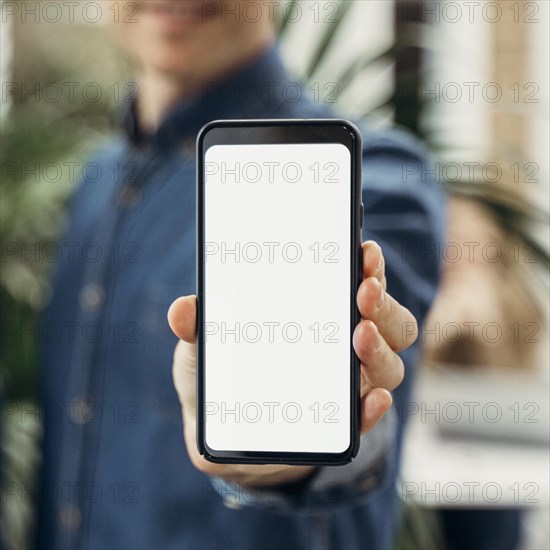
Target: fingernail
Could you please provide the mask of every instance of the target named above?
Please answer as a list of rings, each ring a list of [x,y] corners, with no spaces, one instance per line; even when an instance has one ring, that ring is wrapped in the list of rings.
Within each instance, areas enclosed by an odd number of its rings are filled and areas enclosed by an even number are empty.
[[[384,266],[384,256],[382,256],[382,251],[380,251],[380,261],[379,261],[377,266],[376,267],[376,271],[377,273],[382,270],[382,269]]]
[[[385,292],[381,284],[379,282],[378,284],[380,288],[379,297],[377,303],[377,307],[380,308],[381,308],[384,302],[385,296]]]
[[[378,350],[380,348],[381,344],[381,338],[379,333],[377,331],[376,339],[374,345],[374,350]]]

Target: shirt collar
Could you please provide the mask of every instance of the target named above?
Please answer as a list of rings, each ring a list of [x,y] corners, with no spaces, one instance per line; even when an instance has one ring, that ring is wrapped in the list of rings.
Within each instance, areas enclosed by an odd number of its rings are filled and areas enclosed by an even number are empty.
[[[206,83],[203,87],[201,94],[191,99],[180,102],[167,114],[156,133],[151,136],[144,136],[139,129],[136,113],[136,99],[132,100],[122,118],[122,126],[129,141],[136,146],[147,143],[165,148],[173,146],[190,137],[194,138],[202,126],[211,121],[219,119],[268,118],[276,113],[284,102],[282,90],[289,79],[281,61],[277,45],[273,45],[229,78],[219,83],[214,84]]]

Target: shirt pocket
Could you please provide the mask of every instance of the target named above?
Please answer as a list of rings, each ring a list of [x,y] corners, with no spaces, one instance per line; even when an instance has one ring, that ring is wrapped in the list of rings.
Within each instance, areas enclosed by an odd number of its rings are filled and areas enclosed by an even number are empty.
[[[181,422],[181,407],[173,382],[172,373],[173,353],[178,340],[168,325],[167,312],[172,302],[178,297],[195,293],[195,286],[194,281],[175,285],[171,284],[157,284],[149,285],[143,293],[140,319],[143,330],[143,336],[140,340],[141,344],[141,357],[137,359],[143,366],[139,370],[141,374],[140,389],[151,412],[162,415],[164,419]]]

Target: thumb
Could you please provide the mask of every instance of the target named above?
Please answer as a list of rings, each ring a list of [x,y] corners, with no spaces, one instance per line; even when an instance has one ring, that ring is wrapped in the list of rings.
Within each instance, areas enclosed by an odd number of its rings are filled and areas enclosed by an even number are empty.
[[[178,298],[171,305],[168,312],[168,321],[170,326],[173,331],[180,339],[192,344],[196,342],[196,295],[191,295]]]
[[[173,366],[173,380],[182,408],[187,425],[191,419],[195,418],[196,398],[196,346],[192,344],[180,340],[176,346],[174,353]]]

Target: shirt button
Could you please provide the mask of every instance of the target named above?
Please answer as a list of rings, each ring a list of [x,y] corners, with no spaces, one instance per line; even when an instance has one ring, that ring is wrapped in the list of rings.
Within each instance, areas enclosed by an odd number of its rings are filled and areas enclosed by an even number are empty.
[[[238,498],[236,495],[226,494],[223,501],[225,507],[229,509],[238,510],[242,508],[242,504],[240,503]]]
[[[91,283],[84,286],[81,290],[79,296],[79,301],[82,308],[87,311],[97,311],[102,305],[104,301],[105,294],[101,286]]]
[[[59,513],[59,521],[62,526],[66,529],[72,531],[76,530],[80,526],[81,520],[81,515],[79,509],[73,504],[69,504],[64,506],[63,506]]]
[[[90,400],[82,398],[77,398],[70,403],[69,420],[76,424],[83,424],[97,420],[97,405],[94,405]]]
[[[182,146],[182,150],[184,154],[193,155],[195,154],[196,143],[194,138],[190,138],[183,140]]]
[[[141,191],[133,185],[126,185],[121,191],[118,198],[118,202],[121,207],[128,209],[135,207],[139,202],[141,198]]]

